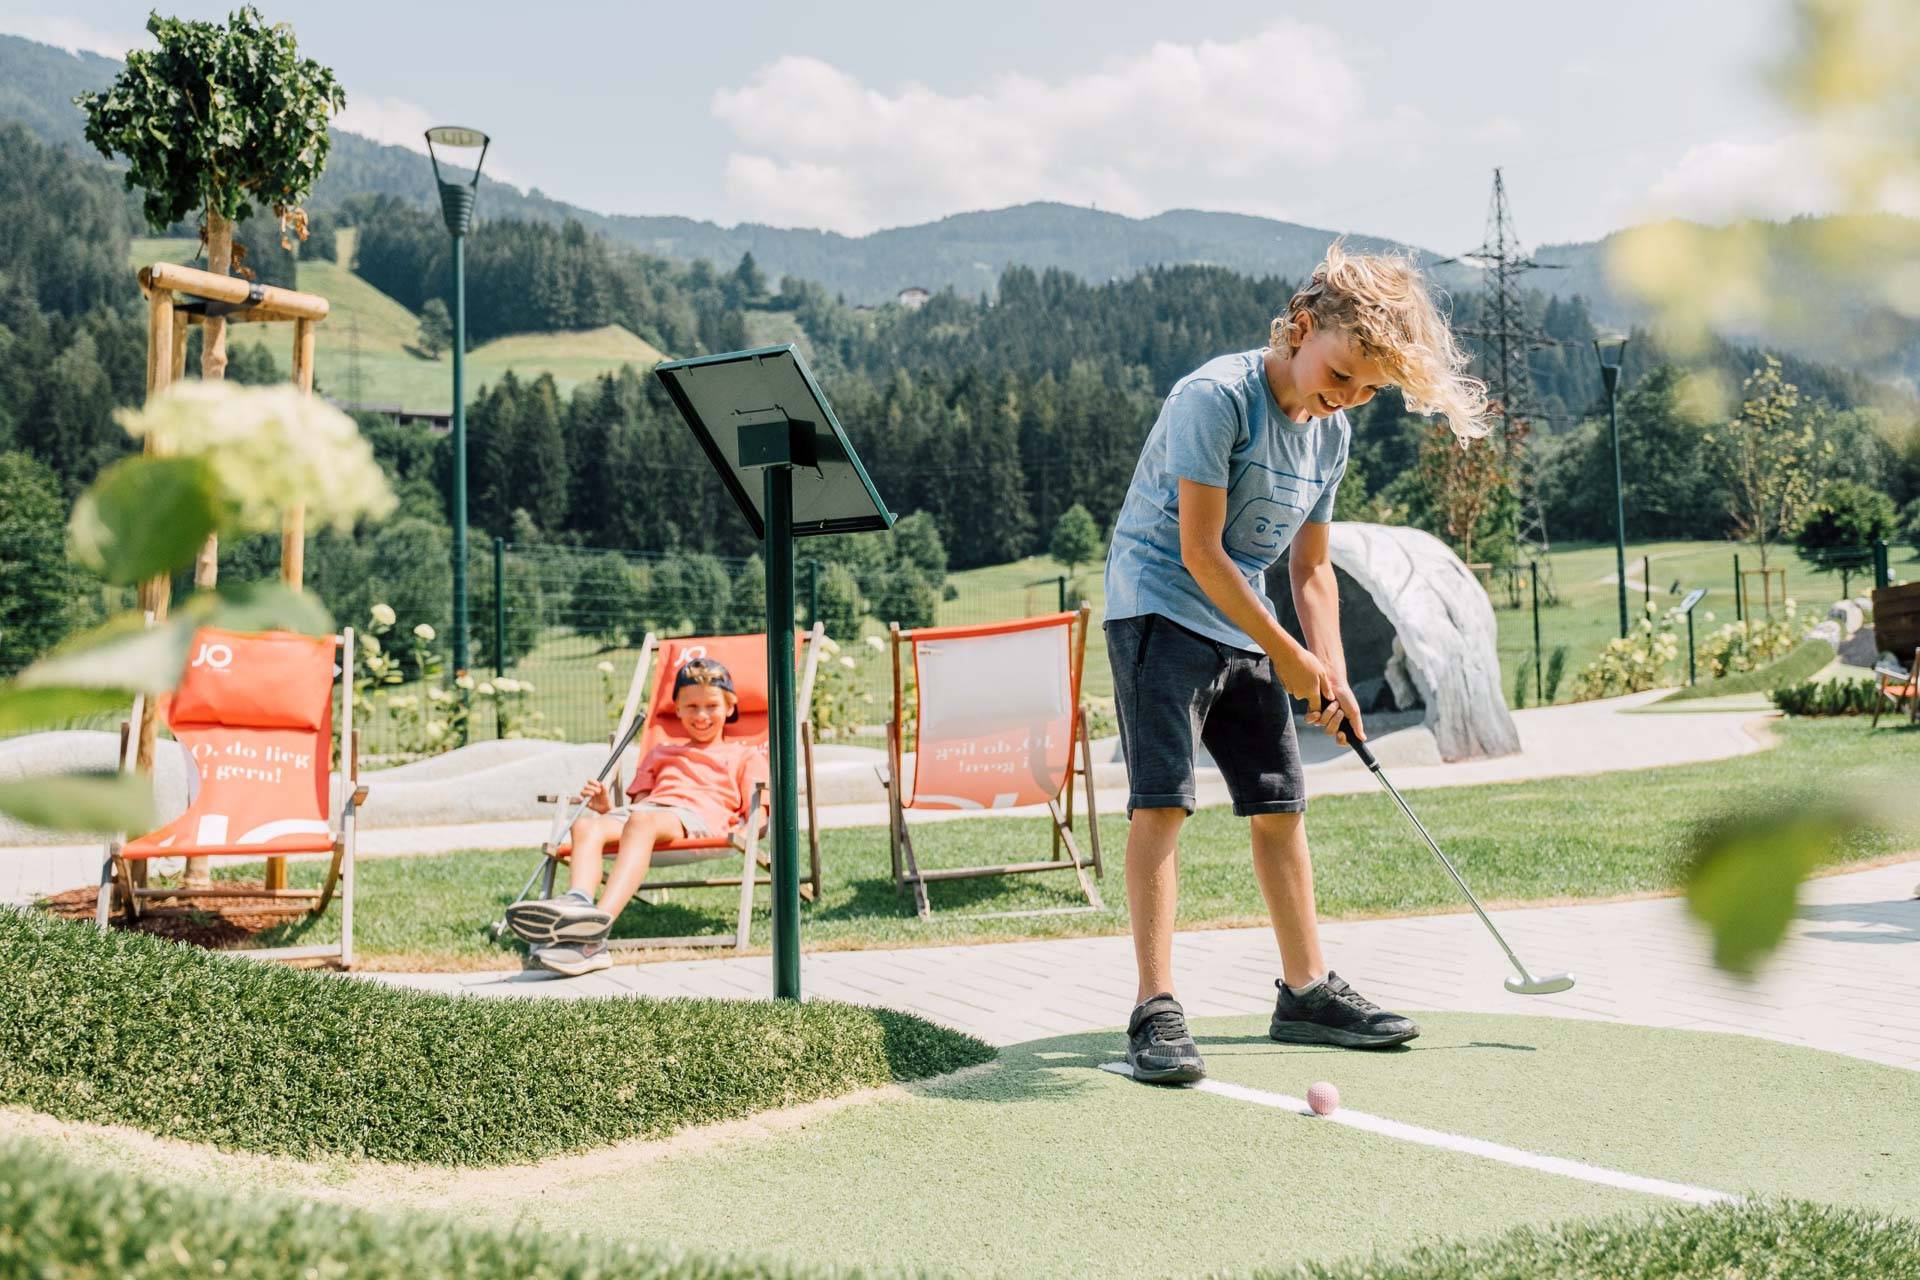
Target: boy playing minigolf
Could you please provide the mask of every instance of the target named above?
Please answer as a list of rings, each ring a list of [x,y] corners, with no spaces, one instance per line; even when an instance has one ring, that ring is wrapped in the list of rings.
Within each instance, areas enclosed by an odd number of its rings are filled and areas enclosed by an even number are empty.
[[[1215,358],[1174,385],[1144,446],[1112,537],[1106,570],[1107,638],[1130,791],[1125,878],[1140,982],[1129,1026],[1129,1059],[1136,1079],[1154,1083],[1189,1083],[1206,1073],[1171,983],[1172,934],[1177,902],[1176,851],[1180,826],[1196,804],[1196,749],[1203,742],[1226,781],[1236,814],[1250,819],[1253,865],[1281,952],[1282,972],[1270,1034],[1277,1041],[1374,1048],[1403,1043],[1419,1034],[1414,1022],[1373,1005],[1325,966],[1320,949],[1304,813],[1307,798],[1288,692],[1306,701],[1307,721],[1343,742],[1366,734],[1347,676],[1338,625],[1337,584],[1328,556],[1329,524],[1351,443],[1345,409],[1366,403],[1381,386],[1398,385],[1410,411],[1444,414],[1462,444],[1485,434],[1485,386],[1462,373],[1466,361],[1413,266],[1397,258],[1345,254],[1338,242],[1272,325],[1268,347]],[[1265,571],[1290,549],[1289,574],[1305,647],[1280,628],[1263,588]]]

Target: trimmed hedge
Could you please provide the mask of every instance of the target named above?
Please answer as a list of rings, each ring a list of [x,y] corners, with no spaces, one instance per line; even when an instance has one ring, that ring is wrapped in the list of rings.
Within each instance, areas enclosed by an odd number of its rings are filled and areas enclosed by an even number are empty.
[[[1648,1217],[1621,1217],[1561,1223],[1549,1228],[1522,1227],[1488,1240],[1420,1248],[1398,1259],[1342,1262],[1260,1274],[1327,1280],[1576,1280],[1629,1277],[1639,1280],[1850,1280],[1911,1280],[1920,1274],[1920,1222],[1802,1201],[1771,1201],[1698,1209],[1673,1209]]]
[[[680,1129],[901,1080],[924,1078],[990,1060],[990,1046],[911,1015],[826,1002],[609,999],[504,999],[436,996],[216,954],[139,935],[105,932],[28,912],[0,908],[0,1100],[72,1120],[129,1125],[165,1136],[266,1153],[465,1165],[525,1162],[627,1139],[661,1137]]]
[[[713,1280],[824,1276],[829,1272],[695,1253],[673,1248],[611,1243],[524,1227],[483,1230],[427,1213],[372,1213],[279,1196],[245,1197],[74,1165],[33,1144],[0,1144],[0,1276],[58,1277],[62,1280],[283,1280],[288,1277],[366,1280]]]
[[[1834,660],[1835,650],[1826,640],[1805,640],[1789,653],[1759,668],[1713,680],[1704,680],[1692,686],[1680,688],[1659,701],[1668,702],[1770,691],[1781,686],[1805,680],[1824,668]]]

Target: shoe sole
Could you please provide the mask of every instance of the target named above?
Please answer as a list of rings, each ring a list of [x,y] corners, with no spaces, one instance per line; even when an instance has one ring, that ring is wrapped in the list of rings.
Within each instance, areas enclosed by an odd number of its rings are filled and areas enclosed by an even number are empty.
[[[524,941],[534,944],[562,942],[590,942],[605,935],[611,924],[610,916],[596,908],[583,905],[573,909],[556,908],[541,902],[525,902],[507,907],[505,916],[508,929]]]
[[[1138,1064],[1130,1062],[1133,1078],[1138,1082],[1155,1085],[1167,1085],[1195,1083],[1205,1078],[1206,1073],[1203,1065],[1178,1066],[1159,1070],[1142,1068]]]
[[[1275,1042],[1366,1049],[1386,1048],[1403,1044],[1419,1036],[1418,1028],[1405,1032],[1385,1035],[1359,1033],[1324,1026],[1315,1023],[1289,1022],[1270,1025],[1269,1038]]]

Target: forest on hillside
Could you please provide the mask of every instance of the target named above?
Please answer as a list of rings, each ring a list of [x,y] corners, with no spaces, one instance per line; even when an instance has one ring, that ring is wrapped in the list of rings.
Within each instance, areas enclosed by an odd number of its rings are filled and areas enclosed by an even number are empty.
[[[498,220],[479,223],[468,250],[469,339],[620,324],[675,356],[744,347],[754,313],[778,314],[805,339],[832,403],[889,503],[900,513],[922,513],[954,569],[1001,563],[1044,550],[1061,515],[1079,503],[1103,530],[1116,512],[1163,395],[1177,378],[1216,353],[1259,346],[1295,282],[1200,266],[1154,267],[1122,280],[1092,283],[1060,270],[1008,269],[989,297],[940,292],[921,306],[853,307],[810,280],[768,281],[754,260],[683,266],[617,246],[579,224]],[[109,167],[0,124],[0,447],[11,483],[46,497],[15,508],[56,512],[129,444],[111,414],[143,393],[145,325],[129,266],[129,236],[147,230]],[[550,375],[508,376],[472,391],[469,415],[470,516],[476,539],[739,557],[754,549],[656,380],[631,367],[562,393]],[[1710,443],[1713,426],[1690,405],[1682,372],[1650,333],[1629,343],[1621,409],[1630,537],[1722,536],[1734,527]],[[1611,537],[1611,457],[1600,421],[1592,321],[1582,300],[1531,296],[1526,305],[1549,341],[1527,356],[1539,410],[1532,424],[1550,535],[1561,541]],[[1818,435],[1821,481],[1854,480],[1904,507],[1920,499],[1920,445],[1912,403],[1854,374],[1782,355],[1806,428]],[[360,196],[316,217],[300,256],[334,257],[353,226],[353,271],[415,313],[449,293],[448,239],[437,218],[387,196]],[[1340,495],[1340,515],[1414,523],[1451,537],[1421,459],[1436,430],[1387,391],[1355,413],[1353,459]],[[447,439],[370,417],[363,422],[423,538],[444,535],[450,472]],[[293,284],[296,259],[269,221],[241,225],[249,268],[272,283]],[[42,645],[91,606],[78,572],[63,563],[45,573],[60,616],[33,633]],[[1764,353],[1722,344],[1691,363],[1737,388]],[[258,382],[284,376],[262,348],[239,345],[229,376]],[[1474,532],[1478,554],[1498,559],[1512,546],[1510,510]],[[18,555],[58,555],[59,520],[20,541]],[[1451,297],[1457,326],[1480,324],[1480,295]],[[22,633],[0,616],[0,642]],[[903,593],[938,586],[902,581]]]

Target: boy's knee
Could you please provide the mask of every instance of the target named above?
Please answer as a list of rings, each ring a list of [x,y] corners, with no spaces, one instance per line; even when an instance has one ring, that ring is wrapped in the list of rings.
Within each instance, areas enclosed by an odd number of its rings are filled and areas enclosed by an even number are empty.
[[[1303,812],[1279,812],[1251,815],[1250,821],[1256,832],[1265,835],[1283,836],[1290,835],[1301,827],[1305,816]]]

